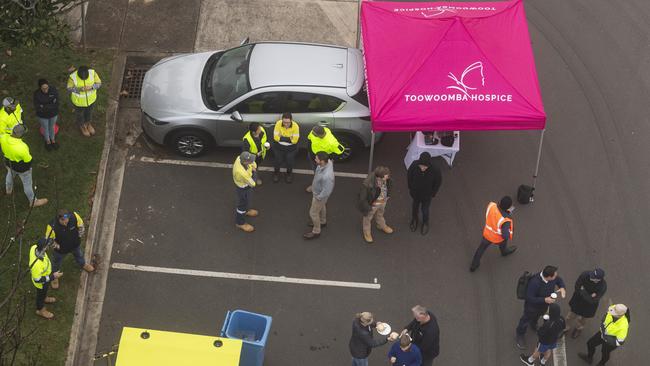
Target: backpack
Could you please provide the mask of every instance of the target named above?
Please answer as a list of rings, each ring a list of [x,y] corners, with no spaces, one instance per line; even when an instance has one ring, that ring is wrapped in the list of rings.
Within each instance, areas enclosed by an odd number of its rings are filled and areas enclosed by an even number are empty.
[[[530,279],[535,275],[527,271],[524,271],[524,272],[519,278],[517,282],[516,293],[517,299],[523,300],[526,298],[526,294],[528,285]]]

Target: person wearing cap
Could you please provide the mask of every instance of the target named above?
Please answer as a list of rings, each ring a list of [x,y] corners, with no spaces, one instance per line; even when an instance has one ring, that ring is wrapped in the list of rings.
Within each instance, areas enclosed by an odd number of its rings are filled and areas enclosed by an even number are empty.
[[[440,169],[437,164],[433,164],[430,154],[427,152],[422,152],[418,160],[412,163],[408,169],[407,178],[409,193],[412,199],[412,208],[410,226],[412,232],[416,231],[419,224],[418,211],[422,212],[422,219],[421,234],[424,235],[428,233],[429,229],[429,218],[430,204],[432,199],[437,193],[440,187],[442,179],[442,175]]]
[[[559,305],[555,303],[549,304],[548,313],[544,315],[544,321],[541,327],[537,330],[538,342],[536,349],[530,356],[523,354],[520,355],[520,360],[526,365],[532,366],[535,365],[535,360],[540,359],[541,366],[546,365],[552,354],[552,352],[557,346],[557,342],[562,335],[566,325],[565,320],[561,315],[561,310]]]
[[[373,336],[373,330],[382,322],[375,322],[374,319],[373,314],[369,312],[362,312],[356,314],[353,320],[352,329],[352,334],[349,343],[349,348],[352,358],[352,366],[368,366],[368,358],[373,348],[381,346],[385,344],[389,341],[393,341],[397,338],[397,334],[393,332],[387,337],[375,340]]]
[[[35,90],[33,94],[33,102],[37,118],[42,128],[45,145],[46,150],[58,149],[59,146],[56,140],[55,131],[55,127],[59,113],[58,106],[59,108],[58,92],[55,86],[50,86],[48,81],[45,79],[38,79],[38,89]]]
[[[319,125],[315,125],[307,136],[307,146],[308,158],[313,170],[316,168],[314,157],[317,153],[322,151],[330,155],[330,159],[336,158],[344,153],[345,149],[339,142],[329,128]],[[311,192],[311,185],[306,188],[306,192]]]
[[[266,133],[263,127],[257,122],[249,123],[249,130],[242,139],[242,150],[251,153],[256,157],[255,160],[257,166],[259,166],[265,157],[270,145],[267,141]],[[261,185],[262,181],[258,177],[256,181],[257,185]]]
[[[308,225],[312,226],[312,230],[304,234],[303,238],[307,240],[318,238],[321,232],[321,227],[326,226],[326,203],[334,188],[335,177],[333,169],[333,163],[329,158],[328,154],[324,152],[318,152],[315,157],[315,161],[317,165],[312,182],[312,200],[309,212],[311,221]]]
[[[421,366],[422,360],[421,352],[417,345],[413,344],[410,335],[406,333],[399,337],[400,342],[392,345],[388,353],[389,361],[391,365],[400,366]]]
[[[588,353],[579,353],[578,356],[589,364],[593,363],[593,357],[595,353],[596,347],[601,346],[601,359],[596,366],[602,366],[606,364],[610,357],[610,353],[624,344],[628,334],[630,319],[630,315],[628,307],[623,304],[609,305],[608,310],[602,321],[599,331],[594,334],[587,342]]]
[[[259,212],[249,207],[253,189],[256,185],[257,165],[255,162],[256,156],[244,150],[236,159],[233,165],[233,180],[235,184],[237,197],[236,218],[236,227],[245,232],[250,232],[254,231],[254,227],[245,221],[246,216],[251,217],[258,216]]]
[[[414,318],[403,330],[399,336],[409,334],[413,342],[420,350],[422,357],[422,366],[432,366],[434,359],[440,354],[440,330],[435,315],[425,307],[420,305],[416,305],[411,309]]]
[[[22,117],[22,108],[20,104],[14,98],[10,97],[5,97],[2,102],[2,109],[0,109],[0,134],[10,135],[14,126],[18,124],[23,124]]]
[[[28,145],[21,139],[26,132],[26,128],[22,124],[18,124],[13,127],[11,135],[4,135],[0,136],[0,144],[5,157],[5,164],[7,168],[6,183],[6,192],[8,195],[13,193],[13,182],[16,175],[22,180],[24,192],[30,203],[34,207],[44,206],[48,202],[47,198],[38,199],[35,195],[32,184],[32,157],[30,153]]]
[[[371,224],[374,217],[378,229],[387,234],[391,234],[395,231],[391,227],[387,225],[384,216],[386,205],[391,195],[392,185],[389,168],[382,166],[377,166],[373,172],[366,177],[359,192],[358,207],[362,214],[362,232],[364,240],[368,243],[372,243]]]
[[[559,292],[562,298],[566,297],[565,283],[562,278],[558,276],[558,267],[547,265],[542,272],[532,276],[529,280],[527,286],[523,314],[519,321],[516,331],[516,344],[519,349],[526,350],[526,343],[525,334],[529,324],[534,329],[536,329],[539,317],[546,313],[549,305],[556,302],[557,292]]]
[[[86,262],[81,251],[81,239],[85,232],[84,223],[81,217],[78,213],[69,211],[65,209],[58,209],[56,217],[46,226],[45,239],[53,241],[53,256],[52,267],[55,272],[61,268],[62,261],[68,253],[72,253],[76,261],[80,268],[89,273],[95,270],[94,266]],[[52,289],[59,289],[59,282],[56,278],[52,283]]]
[[[76,115],[76,122],[82,133],[85,137],[89,137],[97,133],[91,123],[92,117],[92,110],[97,97],[97,91],[101,86],[101,80],[96,71],[84,65],[82,65],[69,76],[67,83],[67,89],[71,94],[71,101],[75,107]]]
[[[300,134],[298,123],[292,120],[292,114],[288,112],[282,113],[282,118],[275,123],[273,136],[274,142],[273,154],[275,159],[274,166],[273,182],[278,183],[280,176],[280,171],[283,165],[287,166],[285,178],[286,183],[292,183],[293,177],[292,172],[295,162],[295,157],[298,150],[297,146]]]
[[[470,272],[474,272],[480,265],[480,261],[486,249],[492,245],[499,247],[502,256],[507,256],[515,252],[518,248],[514,245],[510,247],[507,246],[508,240],[513,240],[514,224],[511,215],[514,208],[512,204],[513,202],[511,196],[503,196],[498,205],[494,202],[490,202],[487,207],[485,215],[486,219],[481,242],[475,252],[470,268]]]
[[[51,263],[46,252],[47,246],[47,241],[42,237],[35,245],[31,246],[29,254],[29,263],[32,283],[36,288],[36,314],[46,319],[52,319],[55,315],[45,308],[45,304],[51,304],[56,302],[56,298],[47,296],[48,288],[50,282],[59,278],[63,275],[61,271],[52,271]]]
[[[594,317],[598,309],[600,300],[607,291],[607,285],[604,278],[605,274],[604,270],[600,268],[583,272],[576,281],[575,286],[575,290],[570,300],[569,304],[571,309],[567,316],[567,327],[564,332],[571,332],[571,338],[578,338],[586,324],[586,320]],[[575,326],[573,329],[570,322],[575,318]]]

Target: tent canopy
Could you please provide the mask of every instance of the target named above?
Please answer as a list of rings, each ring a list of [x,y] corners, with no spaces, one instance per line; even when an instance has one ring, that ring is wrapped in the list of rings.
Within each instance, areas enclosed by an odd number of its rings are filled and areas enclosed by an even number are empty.
[[[363,1],[361,10],[362,34],[371,117],[374,131],[461,130],[499,130],[544,129],[546,118],[540,92],[522,0],[500,2],[454,2],[404,3]]]

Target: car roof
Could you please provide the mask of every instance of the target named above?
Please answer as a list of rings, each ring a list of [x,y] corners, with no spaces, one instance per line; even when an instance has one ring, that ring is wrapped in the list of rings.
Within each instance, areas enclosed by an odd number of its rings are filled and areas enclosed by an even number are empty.
[[[327,45],[300,43],[265,42],[255,44],[251,56],[249,64],[249,80],[252,88],[283,85],[310,86],[346,87],[347,59],[347,48]]]

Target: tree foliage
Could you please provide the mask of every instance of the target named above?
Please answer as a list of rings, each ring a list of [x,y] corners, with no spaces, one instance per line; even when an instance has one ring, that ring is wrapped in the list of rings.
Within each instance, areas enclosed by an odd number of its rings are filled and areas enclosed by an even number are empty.
[[[36,47],[40,46],[53,47],[65,47],[69,45],[69,33],[71,28],[62,15],[89,0],[0,0],[0,39],[12,46],[19,46]]]

